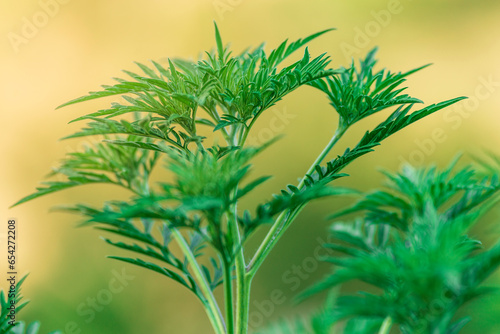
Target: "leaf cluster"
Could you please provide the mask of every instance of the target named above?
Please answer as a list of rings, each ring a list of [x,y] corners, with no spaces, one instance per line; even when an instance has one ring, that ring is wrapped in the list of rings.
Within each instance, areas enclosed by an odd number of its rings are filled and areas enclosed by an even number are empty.
[[[368,317],[382,320],[390,316],[403,333],[457,333],[468,322],[467,317],[453,322],[456,311],[470,300],[492,290],[480,285],[500,264],[500,243],[484,250],[481,242],[469,236],[470,230],[496,199],[500,185],[497,176],[478,177],[472,168],[467,167],[454,171],[455,162],[442,171],[436,168],[418,169],[407,166],[398,174],[385,173],[389,181],[386,189],[373,191],[365,195],[350,208],[335,214],[335,218],[352,213],[363,214],[352,223],[337,222],[332,225],[330,232],[336,242],[326,246],[344,256],[334,256],[324,259],[338,266],[332,274],[304,294],[309,295],[354,280],[359,280],[376,287],[379,293],[363,292],[353,296],[340,296],[330,314],[333,319]]]
[[[69,153],[59,166],[53,169],[49,177],[58,176],[62,181],[44,181],[42,186],[37,188],[36,192],[21,199],[14,206],[21,204],[44,195],[82,185],[102,183],[123,187],[137,194],[147,194],[149,190],[149,177],[159,157],[159,152],[147,150],[137,144],[125,145],[117,145],[107,142],[99,142],[92,146],[86,145],[82,151]],[[127,136],[127,143],[141,142],[145,145],[152,144],[150,139],[142,139],[132,136]]]
[[[204,247],[211,245],[221,257],[210,258],[211,272],[208,267],[203,268],[205,277],[214,290],[221,282],[221,265],[230,265],[234,260],[234,254],[240,245],[236,244],[229,232],[228,217],[231,213],[229,206],[267,178],[261,178],[253,181],[242,187],[237,187],[248,173],[250,166],[247,162],[260,150],[254,149],[222,150],[218,147],[210,150],[193,152],[169,151],[170,160],[167,166],[174,176],[172,183],[161,183],[159,189],[135,197],[128,201],[110,201],[101,209],[79,204],[65,209],[87,217],[87,223],[98,224],[99,229],[125,237],[140,243],[115,242],[105,237],[106,242],[112,245],[161,262],[162,267],[149,260],[113,257],[157,272],[172,278],[200,296],[200,291],[188,267],[188,259],[175,256],[170,246],[173,230],[186,229],[186,242],[195,258],[202,256]],[[157,233],[153,226],[159,227]]]
[[[28,301],[22,302],[23,297],[21,294],[21,287],[27,276],[25,276],[16,283],[15,293],[11,293],[10,290],[5,291],[1,290],[0,293],[0,333],[5,334],[38,334],[40,326],[40,322],[36,321],[27,325],[22,321],[18,321],[13,325],[8,323],[12,320],[9,316],[11,306],[14,304],[16,316],[28,303]],[[59,331],[53,331],[48,334],[63,334]]]
[[[406,87],[401,88],[400,85],[404,82],[406,77],[428,66],[426,65],[404,73],[392,73],[385,69],[379,71],[374,73],[374,67],[377,61],[375,57],[378,48],[375,48],[367,54],[366,58],[359,61],[359,66],[356,67],[353,60],[350,68],[346,69],[342,67],[340,75],[327,77],[320,80],[313,81],[311,85],[326,93],[330,103],[339,115],[339,128],[347,128],[360,120],[380,111],[393,106],[407,104],[422,103],[422,101],[403,93]]]
[[[400,106],[384,121],[379,124],[371,131],[367,131],[357,145],[353,149],[347,148],[343,154],[332,160],[327,163],[326,167],[316,166],[312,173],[308,174],[304,181],[306,185],[313,184],[317,180],[321,180],[334,177],[344,168],[353,161],[362,156],[373,151],[375,147],[379,145],[385,139],[406,127],[423,118],[464,99],[463,96],[428,106],[416,111],[411,111],[413,104]]]
[[[334,317],[331,317],[331,310],[335,308],[338,297],[338,291],[331,289],[321,310],[307,316],[299,316],[295,318],[293,322],[284,320],[272,324],[264,329],[257,332],[257,334],[323,334],[338,333],[340,325]],[[342,333],[347,334],[372,334],[378,332],[383,322],[381,319],[373,318],[365,318],[357,317],[349,320],[342,329]]]
[[[94,135],[124,134],[152,138],[186,151],[191,142],[199,143],[203,142],[203,137],[197,136],[197,123],[212,127],[214,131],[221,130],[224,137],[228,140],[238,140],[233,145],[242,145],[250,129],[261,114],[299,86],[310,83],[318,79],[337,72],[326,68],[330,60],[323,54],[312,59],[307,48],[301,60],[280,69],[281,63],[310,41],[330,30],[326,30],[288,44],[287,40],[267,55],[263,45],[234,57],[229,48],[224,46],[216,25],[217,53],[206,52],[206,58],[195,63],[185,60],[169,60],[169,69],[152,60],[152,66],[137,63],[142,73],[124,71],[131,79],[116,78],[117,84],[110,86],[103,86],[103,90],[94,92],[64,104],[61,107],[84,101],[120,94],[126,103],[114,102],[111,107],[76,119],[75,121],[91,120],[87,128],[69,137],[78,137]],[[127,113],[139,113],[147,115],[134,122],[113,119]],[[205,115],[199,116],[199,111],[203,111]]]

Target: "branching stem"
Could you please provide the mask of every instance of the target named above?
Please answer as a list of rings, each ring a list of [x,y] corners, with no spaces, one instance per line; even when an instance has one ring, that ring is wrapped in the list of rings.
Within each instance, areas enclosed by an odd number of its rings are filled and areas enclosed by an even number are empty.
[[[258,269],[262,264],[272,249],[295,218],[305,206],[303,206],[292,212],[286,210],[280,214],[271,228],[247,267],[247,274],[249,277],[253,277]],[[306,173],[307,176],[314,172],[316,166],[320,164],[345,132],[347,128],[339,126],[330,141],[310,167]],[[298,188],[302,189],[305,183],[306,176],[304,177],[299,184]]]
[[[237,216],[237,205],[235,204],[233,213],[230,217],[231,227],[233,238],[240,249],[237,250],[235,261],[236,289],[235,321],[235,333],[242,334],[247,333],[249,304],[250,280],[245,279],[246,267],[241,237],[238,227]]]
[[[176,227],[170,227],[173,237],[180,247],[186,257],[188,262],[190,265],[194,275],[198,282],[199,287],[206,301],[201,301],[207,306],[206,311],[214,329],[216,334],[226,334],[226,327],[220,309],[209,285],[195,257],[185,239]]]

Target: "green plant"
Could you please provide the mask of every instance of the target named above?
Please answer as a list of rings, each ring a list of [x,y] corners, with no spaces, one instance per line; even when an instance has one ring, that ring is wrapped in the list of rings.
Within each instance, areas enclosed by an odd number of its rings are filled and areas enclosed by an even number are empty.
[[[103,136],[103,142],[86,148],[83,152],[71,153],[53,173],[67,177],[66,181],[45,182],[35,193],[20,200],[16,205],[49,193],[84,184],[103,183],[121,186],[133,192],[130,200],[106,202],[101,209],[79,204],[66,209],[87,217],[87,222],[106,232],[129,239],[133,242],[104,239],[109,244],[136,254],[140,258],[112,257],[162,274],[178,282],[194,293],[203,304],[216,333],[247,333],[251,283],[259,268],[275,245],[306,204],[317,198],[354,193],[348,189],[330,186],[331,182],[347,174],[341,174],[342,169],[354,160],[371,151],[385,139],[414,122],[462,99],[456,98],[413,111],[413,105],[422,101],[402,93],[406,89],[400,87],[406,77],[422,68],[403,73],[394,73],[384,70],[374,72],[376,50],[371,51],[360,63],[349,68],[328,69],[329,60],[325,53],[313,58],[306,47],[301,59],[288,65],[281,64],[304,45],[328,31],[323,31],[292,43],[284,42],[267,54],[262,46],[235,56],[224,46],[216,25],[216,52],[207,52],[205,58],[195,63],[184,60],[168,60],[168,70],[155,61],[149,66],[138,64],[141,74],[124,71],[131,79],[116,79],[118,83],[69,102],[62,106],[120,94],[124,101],[115,102],[108,108],[80,117],[74,121],[90,121],[81,131],[67,137]],[[252,158],[271,143],[258,147],[247,147],[244,143],[260,115],[288,94],[303,85],[310,85],[324,92],[339,115],[339,124],[331,139],[297,185],[289,185],[270,200],[258,205],[254,213],[238,210],[238,201],[269,177],[261,177],[246,183]],[[363,136],[357,145],[323,165],[324,159],[348,128],[360,120],[389,107],[396,107],[389,117]],[[148,177],[157,163],[164,157],[167,161],[167,168],[174,177],[173,181],[151,184]],[[270,229],[254,254],[249,254],[244,243],[255,230],[270,224]],[[214,145],[198,131],[200,127],[208,127],[225,145]],[[220,285],[224,285],[224,311],[220,308],[213,292]],[[174,254],[170,247],[173,242],[182,250],[182,256]]]
[[[336,265],[335,271],[321,282],[307,291],[308,295],[355,280],[359,280],[378,288],[370,292],[361,292],[352,296],[339,296],[327,311],[332,322],[350,317],[350,323],[370,320],[388,323],[386,329],[379,333],[388,333],[392,324],[397,325],[402,333],[458,333],[469,320],[468,318],[456,319],[456,312],[464,304],[493,290],[480,284],[500,266],[500,242],[485,250],[482,243],[470,236],[470,230],[497,201],[500,188],[497,170],[491,169],[488,177],[469,166],[454,172],[456,160],[447,168],[441,171],[434,167],[417,169],[407,165],[399,174],[384,173],[388,180],[385,189],[372,191],[362,196],[352,207],[335,214],[333,219],[352,213],[359,213],[363,216],[351,223],[335,222],[329,230],[335,242],[326,246],[341,254],[324,259]]]
[[[27,301],[22,303],[21,286],[26,278],[28,276],[25,276],[17,282],[14,289],[10,289],[5,292],[1,289],[0,294],[0,334],[37,334],[40,327],[40,322],[36,321],[27,325],[22,321],[16,321],[15,324],[12,324],[13,319],[9,316],[13,313],[17,316],[18,312],[22,310],[28,303]],[[61,331],[53,331],[48,334],[61,334]]]

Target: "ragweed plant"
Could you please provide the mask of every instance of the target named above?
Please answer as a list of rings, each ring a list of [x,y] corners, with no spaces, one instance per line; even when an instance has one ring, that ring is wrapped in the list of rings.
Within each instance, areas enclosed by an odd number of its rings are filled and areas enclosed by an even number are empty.
[[[280,238],[304,207],[314,199],[352,193],[349,189],[331,186],[332,181],[344,176],[341,172],[350,162],[371,151],[386,138],[415,122],[462,99],[456,98],[415,110],[413,105],[422,102],[403,93],[401,86],[406,77],[419,69],[403,73],[394,73],[384,70],[375,72],[375,49],[357,66],[335,69],[328,68],[330,59],[324,54],[312,57],[307,47],[298,61],[286,63],[289,57],[312,40],[327,32],[323,31],[291,43],[285,41],[267,54],[263,45],[235,56],[223,42],[215,26],[216,52],[208,52],[201,61],[168,60],[168,68],[154,61],[149,65],[137,64],[141,73],[126,72],[128,79],[116,79],[117,83],[67,103],[62,106],[120,94],[122,100],[112,103],[110,107],[75,119],[88,122],[84,129],[66,138],[101,136],[104,141],[81,152],[71,153],[54,172],[67,180],[47,182],[33,194],[21,200],[19,204],[46,194],[84,184],[101,183],[117,185],[131,191],[131,199],[124,201],[108,201],[101,208],[78,204],[66,209],[87,217],[87,222],[101,230],[124,238],[119,241],[106,237],[105,241],[111,245],[134,253],[136,257],[111,257],[154,271],[174,280],[191,291],[202,303],[216,333],[247,333],[251,283],[259,268]],[[332,138],[297,185],[289,185],[278,194],[257,206],[254,212],[239,210],[238,201],[269,177],[260,177],[247,182],[253,157],[268,146],[246,147],[246,139],[260,116],[288,94],[303,85],[310,85],[324,92],[339,115],[339,127],[332,130]],[[395,108],[389,117],[363,136],[357,145],[323,165],[323,160],[348,128],[360,120],[389,107]],[[149,176],[161,160],[174,177],[171,182],[150,183]],[[252,233],[266,225],[271,226],[255,253],[246,249],[245,242]],[[226,144],[213,145],[197,130],[206,126]],[[214,290],[222,284],[224,292],[224,307],[214,298]]]
[[[329,230],[335,242],[326,246],[340,254],[324,259],[336,265],[335,271],[320,283],[310,289],[305,296],[355,280],[359,280],[375,287],[374,291],[363,292],[350,296],[339,296],[332,307],[325,310],[331,323],[350,318],[345,333],[374,333],[373,330],[352,330],[348,328],[367,321],[383,323],[379,333],[388,333],[392,325],[402,333],[429,333],[456,334],[469,321],[468,317],[457,319],[456,312],[466,303],[495,289],[481,285],[500,265],[500,242],[488,248],[471,236],[471,229],[498,200],[500,185],[497,172],[485,176],[469,166],[455,171],[456,160],[447,168],[441,171],[434,167],[417,169],[407,165],[399,174],[384,173],[388,180],[386,188],[366,193],[351,207],[336,214],[334,219],[354,212],[363,215],[353,222],[335,222]]]
[[[13,325],[14,319],[17,316],[18,312],[25,308],[28,303],[27,301],[21,302],[23,298],[21,294],[21,286],[26,278],[26,275],[20,280],[18,281],[14,288],[12,287],[4,291],[0,291],[0,334],[38,334],[40,326],[40,322],[36,321],[26,325],[26,323],[22,321],[16,321]],[[61,331],[53,331],[48,334],[61,334]]]

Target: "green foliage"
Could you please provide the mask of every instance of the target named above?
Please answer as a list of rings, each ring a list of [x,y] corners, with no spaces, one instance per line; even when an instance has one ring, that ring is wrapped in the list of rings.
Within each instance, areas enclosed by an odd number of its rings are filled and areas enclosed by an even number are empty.
[[[392,73],[384,69],[380,70],[379,72],[373,73],[373,69],[376,63],[375,55],[378,48],[376,48],[369,52],[365,59],[359,61],[359,69],[355,68],[354,60],[350,68],[346,69],[338,76],[330,76],[321,80],[312,81],[311,85],[326,93],[332,105],[339,115],[339,128],[346,128],[360,120],[386,108],[397,105],[420,103],[423,101],[402,93],[406,88],[398,87],[404,82],[406,77],[428,66],[428,65],[403,73]]]
[[[33,322],[28,325],[21,321],[14,327],[9,331],[5,334],[38,334],[41,326],[40,322],[36,321]],[[48,334],[62,334],[62,332],[60,331],[52,331]]]
[[[20,204],[47,194],[81,185],[101,183],[121,186],[137,194],[147,193],[149,188],[148,178],[159,157],[158,152],[151,152],[135,145],[117,145],[113,142],[108,142],[95,143],[94,146],[86,146],[82,152],[77,152],[69,153],[67,158],[63,160],[60,166],[54,169],[49,176],[60,176],[67,179],[64,181],[52,181],[44,182],[44,187],[37,188],[37,192],[23,198],[14,205]],[[128,143],[138,140],[145,144],[151,144],[151,140],[147,139],[143,140],[133,136],[128,136],[126,139]]]
[[[206,52],[206,58],[194,63],[183,60],[169,60],[169,70],[165,69],[161,64],[153,61],[152,67],[137,63],[143,74],[124,71],[133,80],[117,79],[118,83],[112,86],[103,86],[104,90],[90,93],[86,96],[65,103],[60,107],[93,99],[121,94],[126,103],[116,102],[109,108],[79,118],[74,121],[88,119],[93,120],[86,129],[70,137],[77,137],[100,134],[113,134],[117,133],[154,138],[187,151],[190,142],[200,143],[204,138],[197,136],[197,124],[209,125],[216,131],[221,129],[225,139],[236,138],[232,145],[242,145],[252,125],[263,112],[298,87],[337,72],[333,70],[326,70],[329,60],[324,54],[311,59],[310,52],[306,49],[301,60],[280,69],[279,65],[302,46],[330,30],[323,31],[289,44],[285,41],[267,57],[263,46],[236,56],[227,48],[223,46],[219,32],[216,26],[217,54]],[[147,113],[146,117],[133,123],[112,120],[111,118],[133,112]],[[206,114],[198,118],[198,110],[203,110]]]
[[[0,290],[0,333],[5,334],[38,334],[40,326],[40,322],[36,321],[28,325],[27,325],[22,321],[16,321],[15,325],[8,324],[11,320],[10,316],[9,318],[10,306],[15,305],[16,318],[19,312],[29,303],[26,301],[21,303],[22,298],[21,291],[21,286],[26,278],[28,276],[25,276],[17,282],[15,292],[11,292],[11,290],[4,291]],[[63,334],[59,331],[53,331],[48,334]]]
[[[323,181],[312,184],[301,190],[292,185],[288,185],[286,190],[282,190],[280,195],[273,194],[273,199],[265,203],[258,205],[254,217],[248,211],[244,211],[243,216],[237,219],[243,226],[245,230],[245,237],[261,225],[272,222],[276,216],[285,212],[297,212],[311,201],[316,199],[338,195],[348,195],[356,193],[353,189],[337,187],[330,187],[326,186],[327,182]],[[344,175],[334,175],[327,181],[331,181]]]
[[[125,72],[130,79],[116,79],[117,83],[60,106],[117,95],[122,97],[108,108],[74,119],[88,122],[84,128],[65,139],[98,136],[104,141],[92,145],[79,152],[71,153],[52,174],[64,177],[62,181],[47,181],[35,193],[20,200],[16,205],[50,193],[80,185],[103,183],[122,187],[132,192],[128,200],[106,202],[99,208],[78,204],[64,208],[87,218],[85,223],[125,240],[119,241],[103,238],[108,244],[131,253],[138,257],[111,256],[111,258],[145,268],[174,280],[194,293],[204,305],[216,333],[247,333],[250,284],[257,270],[275,244],[304,207],[314,199],[356,193],[349,189],[331,186],[335,180],[346,175],[341,172],[349,163],[371,151],[385,139],[417,121],[462,99],[457,98],[431,105],[415,111],[412,104],[423,102],[402,93],[405,88],[399,88],[407,76],[420,69],[394,74],[385,70],[374,72],[375,49],[360,63],[360,68],[328,69],[329,59],[324,53],[313,58],[306,47],[300,60],[283,66],[288,57],[329,29],[291,43],[285,41],[267,55],[263,45],[235,56],[224,44],[216,25],[215,30],[216,52],[209,52],[198,62],[176,59],[168,61],[168,68],[154,61],[149,65],[137,63],[141,73]],[[297,186],[292,184],[251,210],[240,212],[237,203],[270,177],[264,175],[247,182],[253,157],[270,144],[258,148],[244,146],[247,136],[260,115],[287,95],[302,85],[311,85],[326,93],[340,117],[339,126],[331,140]],[[389,117],[363,136],[357,145],[322,166],[324,158],[350,126],[359,120],[392,106],[397,107]],[[245,242],[251,233],[268,223],[272,226],[250,261],[246,262]],[[173,177],[173,181],[151,183],[150,176],[160,159],[166,160],[166,169]],[[321,316],[302,329],[324,334],[330,320]],[[214,131],[214,142],[225,141],[223,146],[207,144],[206,139],[198,134],[199,126],[207,126]],[[222,283],[225,290],[225,318],[222,314],[213,292]],[[349,324],[357,332],[373,327],[373,322],[363,321]],[[465,202],[454,208],[457,215],[469,211],[472,202]]]
[[[349,319],[340,332],[340,325],[334,317],[331,317],[331,312],[335,309],[338,296],[338,292],[333,288],[329,293],[325,303],[320,311],[318,311],[309,316],[297,316],[293,322],[282,320],[269,326],[263,330],[257,332],[257,334],[329,334],[333,333],[356,334],[369,334],[378,333],[384,320],[373,318],[363,318],[361,317]]]
[[[257,332],[256,334],[329,334],[333,323],[326,312],[322,311],[314,314],[309,317],[297,317],[294,322],[283,320],[268,327],[263,330]],[[332,290],[327,298],[324,306],[324,310],[328,310],[332,308],[337,297],[336,291]]]
[[[457,102],[464,98],[456,98],[429,106],[419,110],[411,112],[412,105],[402,106],[398,108],[384,121],[371,131],[367,131],[358,144],[352,149],[347,149],[342,155],[327,163],[327,167],[321,167],[316,165],[313,172],[307,175],[304,181],[306,185],[314,183],[317,180],[334,177],[340,171],[350,163],[361,156],[373,151],[373,148],[379,145],[385,139],[404,128],[425,117],[433,113]]]
[[[8,323],[11,319],[10,320],[9,314],[11,305],[15,305],[16,310],[16,314],[26,306],[27,302],[20,303],[22,299],[21,290],[21,286],[26,277],[24,277],[16,283],[15,291],[10,290],[10,289],[5,292],[2,289],[0,292],[0,304],[1,308],[0,317],[0,333],[7,333],[15,326]]]
[[[169,235],[169,227],[188,228],[195,232],[196,240],[210,243],[222,256],[227,263],[232,263],[235,251],[241,245],[236,245],[230,235],[227,217],[230,213],[230,208],[238,199],[267,178],[260,178],[239,189],[238,186],[247,174],[251,166],[246,163],[260,150],[252,148],[248,149],[230,150],[222,156],[219,150],[199,151],[195,153],[171,152],[168,168],[175,176],[173,183],[161,183],[158,190],[133,198],[132,201],[110,202],[102,210],[80,205],[69,209],[90,217],[89,222],[98,223],[113,226],[114,229],[108,231],[119,232],[134,239],[148,242],[151,246],[160,247],[154,240],[151,227],[155,222],[159,222],[162,229],[163,239],[162,252],[167,253],[170,239],[165,237]],[[134,220],[139,220],[146,224],[143,231],[139,231],[134,224]]]
[[[309,324],[308,321],[297,319],[292,323],[284,321],[278,323],[271,326],[263,331],[256,332],[259,334],[329,334],[329,326],[322,323],[322,319],[318,317],[314,317]]]
[[[480,285],[500,264],[500,242],[489,249],[483,249],[481,242],[469,236],[470,230],[496,199],[500,184],[496,175],[489,177],[478,176],[470,166],[454,172],[455,160],[451,166],[441,171],[436,168],[417,169],[407,165],[399,174],[383,173],[388,177],[387,189],[374,191],[365,195],[350,208],[335,215],[335,218],[352,213],[361,213],[364,217],[356,219],[353,223],[337,222],[332,225],[330,232],[336,242],[326,246],[344,256],[333,256],[325,259],[337,266],[334,272],[324,280],[307,291],[306,296],[354,280],[359,280],[378,288],[379,293],[363,292],[353,296],[340,296],[330,313],[331,319],[338,320],[349,317],[369,317],[382,320],[390,317],[403,333],[457,333],[469,319],[454,320],[457,309],[470,300],[492,290]]]

